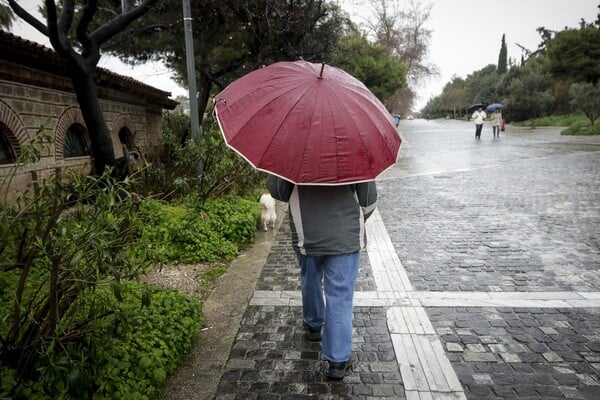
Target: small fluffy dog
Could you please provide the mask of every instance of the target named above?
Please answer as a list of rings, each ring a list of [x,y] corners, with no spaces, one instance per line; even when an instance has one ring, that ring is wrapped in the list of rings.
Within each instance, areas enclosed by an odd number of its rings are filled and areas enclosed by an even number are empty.
[[[277,217],[275,208],[276,204],[274,199],[269,193],[265,193],[261,195],[259,202],[261,207],[261,220],[264,232],[268,231],[268,226],[271,225],[271,228],[274,229]]]

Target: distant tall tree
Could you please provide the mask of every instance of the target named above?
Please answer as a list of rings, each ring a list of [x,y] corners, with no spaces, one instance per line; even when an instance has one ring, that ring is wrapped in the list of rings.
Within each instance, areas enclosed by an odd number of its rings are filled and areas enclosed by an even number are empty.
[[[497,97],[496,88],[501,78],[496,72],[496,66],[492,63],[481,69],[469,74],[465,80],[465,89],[468,103],[481,103],[488,104],[498,101]],[[469,106],[465,103],[465,107]]]
[[[414,104],[415,97],[415,93],[408,87],[403,88],[395,91],[390,97],[386,99],[384,103],[387,109],[392,113],[407,116],[413,113],[412,109]]]
[[[68,62],[71,81],[89,134],[94,168],[96,174],[102,174],[107,166],[115,166],[114,150],[108,127],[101,108],[94,80],[97,65],[100,59],[100,51],[103,44],[122,31],[133,21],[148,11],[159,0],[122,0],[118,5],[111,9],[99,7],[98,0],[89,0],[82,5],[74,0],[59,1],[57,6],[55,0],[45,0],[46,25],[21,7],[17,0],[7,0],[15,14],[49,38],[51,44],[61,58]],[[104,22],[98,22],[97,15],[103,13],[110,14],[111,18],[104,18]]]
[[[501,42],[501,46],[499,54],[498,61],[497,72],[500,74],[504,74],[507,70],[507,49],[505,39],[505,34],[503,34],[502,37]]]
[[[455,75],[454,75],[449,83],[446,84],[440,97],[440,106],[446,111],[452,111],[453,118],[457,118],[457,113],[469,103],[469,99],[466,87],[465,86],[465,80]]]

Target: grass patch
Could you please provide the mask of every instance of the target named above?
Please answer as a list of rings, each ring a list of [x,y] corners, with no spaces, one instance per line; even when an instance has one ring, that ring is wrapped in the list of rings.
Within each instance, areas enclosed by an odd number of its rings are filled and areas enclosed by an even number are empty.
[[[589,124],[589,119],[583,115],[557,115],[553,116],[548,116],[540,118],[529,120],[513,123],[513,124],[517,126],[532,127],[532,128],[539,127],[550,127],[554,126],[561,127],[569,127],[575,124]]]
[[[585,115],[560,115],[556,116],[550,116],[513,123],[513,125],[533,128],[540,127],[568,127],[560,133],[562,135],[585,136],[596,135],[600,135],[600,124],[591,125],[590,121]]]
[[[600,126],[599,122],[594,125],[590,125],[588,120],[588,124],[584,124],[578,123],[574,124],[565,130],[561,132],[561,136],[562,135],[585,136],[600,135]]]
[[[207,284],[211,285],[221,276],[227,271],[227,267],[225,266],[217,266],[206,271],[201,274],[201,280]]]

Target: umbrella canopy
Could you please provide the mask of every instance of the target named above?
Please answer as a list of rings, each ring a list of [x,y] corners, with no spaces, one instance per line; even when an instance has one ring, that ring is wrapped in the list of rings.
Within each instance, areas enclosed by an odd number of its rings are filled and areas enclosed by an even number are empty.
[[[488,105],[486,108],[486,112],[492,112],[499,109],[503,109],[504,107],[504,105],[499,103],[495,103]]]
[[[480,108],[485,108],[485,106],[481,103],[477,103],[470,105],[468,108],[468,112],[471,113],[472,113]]]
[[[342,70],[331,66],[303,61],[290,62],[279,62],[249,73],[231,84],[215,97],[215,114],[227,145],[240,154],[257,169],[276,175],[297,184],[330,185],[357,183],[372,180],[395,163],[401,140],[390,114],[379,100],[358,80]]]

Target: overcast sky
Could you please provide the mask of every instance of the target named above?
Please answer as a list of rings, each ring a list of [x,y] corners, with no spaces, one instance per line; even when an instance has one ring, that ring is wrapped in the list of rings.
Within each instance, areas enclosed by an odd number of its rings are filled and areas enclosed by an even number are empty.
[[[562,30],[565,26],[576,27],[582,17],[588,22],[596,21],[599,0],[509,0],[482,2],[467,0],[432,0],[433,7],[428,27],[433,31],[430,44],[429,60],[438,66],[440,75],[426,83],[423,87],[417,88],[418,99],[415,105],[417,110],[423,107],[429,98],[440,94],[445,84],[455,75],[465,78],[469,74],[489,64],[497,64],[502,34],[506,34],[508,56],[518,61],[521,57],[521,51],[515,42],[534,51],[540,42],[540,37],[535,29],[541,26],[553,30]],[[171,92],[173,97],[180,95],[187,95],[187,90],[178,86],[171,78],[172,74],[163,65],[155,64],[132,68],[112,58],[103,57],[99,65],[120,74],[129,76],[161,89]],[[24,22],[18,22],[13,28],[13,33],[49,46],[49,42],[40,34]],[[364,7],[360,9],[361,0],[344,0],[340,2],[355,5],[349,10],[357,20],[368,14]],[[33,12],[41,2],[37,0],[17,0],[25,8]],[[424,4],[429,2],[425,0],[420,0]]]

